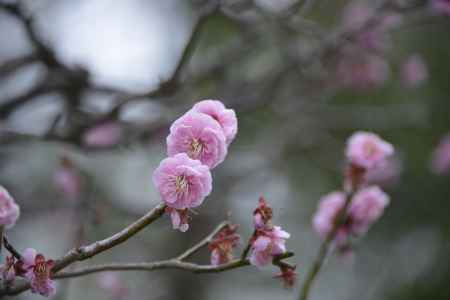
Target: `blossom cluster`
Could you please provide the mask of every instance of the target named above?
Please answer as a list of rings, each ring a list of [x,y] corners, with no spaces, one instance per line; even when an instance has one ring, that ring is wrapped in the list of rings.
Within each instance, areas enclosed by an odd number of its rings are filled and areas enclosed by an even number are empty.
[[[191,109],[171,124],[169,135],[167,137],[167,151],[168,157],[162,160],[160,164],[153,174],[153,181],[162,199],[167,206],[167,212],[170,216],[174,228],[184,232],[189,229],[189,209],[198,207],[211,192],[212,188],[212,178],[211,171],[225,159],[229,146],[237,134],[237,119],[234,110],[226,108],[219,100],[203,100],[194,105]]]
[[[37,293],[45,297],[53,296],[56,292],[55,283],[51,278],[51,272],[54,265],[54,260],[47,260],[43,255],[38,253],[35,249],[27,248],[19,258],[12,255],[7,257],[5,264],[0,266],[0,271],[3,282],[7,285],[11,285],[17,276],[23,277],[29,281],[32,293]]]
[[[394,153],[394,149],[392,145],[382,139],[376,134],[368,132],[356,132],[348,139],[346,152],[346,156],[348,164],[345,174],[344,189],[339,191],[332,192],[322,197],[317,210],[313,218],[313,227],[322,239],[332,238],[335,242],[338,249],[344,251],[351,249],[351,238],[357,238],[363,236],[368,230],[372,224],[380,218],[390,201],[389,197],[380,187],[370,184],[367,175],[381,165],[385,165],[388,161],[388,158]]]
[[[259,204],[253,215],[255,230],[251,240],[250,257],[250,263],[260,268],[272,262],[275,256],[286,253],[286,240],[290,238],[290,234],[282,229],[280,226],[275,226],[272,221],[273,211],[262,196],[259,200]],[[292,286],[295,281],[295,267],[284,263],[279,265],[281,273],[276,276],[283,280],[287,286]]]
[[[387,12],[377,15],[374,8],[369,3],[356,1],[348,5],[344,10],[342,18],[342,27],[347,31],[355,34],[354,42],[342,48],[336,64],[336,81],[340,85],[361,90],[376,88],[380,87],[389,80],[392,74],[391,67],[386,57],[386,52],[392,44],[390,36],[390,32],[400,26],[403,22],[401,14]],[[413,88],[422,84],[428,78],[428,71],[425,63],[419,54],[413,54],[405,60],[400,67],[400,78],[403,85],[408,88]],[[447,2],[449,1],[437,0],[434,2]],[[434,6],[443,7],[442,3]]]
[[[258,205],[253,214],[254,228],[254,232],[250,239],[246,249],[243,254],[244,259],[249,252],[249,262],[256,267],[260,268],[271,263],[279,267],[281,272],[275,277],[281,279],[288,288],[295,283],[296,277],[295,267],[276,258],[280,255],[286,253],[286,240],[290,237],[289,233],[283,230],[278,226],[274,226],[272,222],[272,208],[268,205],[262,196],[259,200]],[[240,236],[236,233],[237,229],[237,225],[232,224],[225,227],[215,235],[208,245],[211,255],[210,261],[212,265],[219,265],[229,263],[233,258],[233,250],[239,244]]]

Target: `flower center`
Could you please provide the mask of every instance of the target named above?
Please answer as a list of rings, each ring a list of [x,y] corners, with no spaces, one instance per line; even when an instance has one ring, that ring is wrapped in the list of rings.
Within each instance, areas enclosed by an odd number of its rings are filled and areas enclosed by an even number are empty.
[[[189,183],[187,177],[183,175],[178,175],[180,176],[176,176],[175,183],[176,193],[178,194],[183,193],[187,191],[189,187]]]
[[[198,156],[202,153],[203,149],[203,145],[201,141],[199,139],[195,139],[195,138],[191,141],[189,153],[192,159],[193,158],[198,158]]]
[[[364,149],[367,155],[367,157],[371,157],[375,155],[377,151],[376,147],[373,143],[367,142],[366,144],[365,142]]]

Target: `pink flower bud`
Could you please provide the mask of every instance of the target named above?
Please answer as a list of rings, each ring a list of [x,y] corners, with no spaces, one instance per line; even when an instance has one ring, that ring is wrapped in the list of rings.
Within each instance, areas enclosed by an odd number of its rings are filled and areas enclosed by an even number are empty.
[[[383,140],[377,135],[373,133],[360,131],[355,133],[348,139],[346,153],[347,158],[350,163],[363,168],[368,169],[373,168],[385,160],[394,153],[394,149],[392,145]]]
[[[418,86],[426,80],[428,76],[428,72],[427,67],[420,55],[416,54],[409,57],[403,65],[401,71],[402,82],[405,86],[413,88]]]
[[[293,287],[297,279],[297,274],[295,271],[296,267],[284,266],[283,265],[280,269],[280,273],[275,276],[275,278],[278,278],[282,280],[284,285],[286,288],[290,288]]]
[[[262,229],[267,228],[269,229],[273,226],[271,222],[272,217],[273,213],[272,212],[272,207],[268,206],[264,198],[260,197],[258,206],[255,210],[253,214],[254,216],[254,224],[256,229]]]
[[[0,186],[0,225],[8,229],[14,226],[20,214],[20,209],[8,192],[4,187]]]
[[[230,109],[226,109],[222,102],[215,100],[204,100],[195,104],[192,109],[193,111],[206,114],[210,116],[219,123],[223,130],[226,140],[227,146],[231,143],[235,137],[238,129],[236,115],[234,110]]]
[[[167,139],[167,152],[169,156],[173,156],[179,153],[186,153],[192,159],[198,160],[212,169],[224,160],[227,153],[227,148],[226,139],[222,128],[219,123],[210,116],[205,114],[189,111],[173,123],[170,129],[170,133]]]
[[[434,151],[432,156],[431,165],[431,171],[438,175],[443,175],[449,173],[450,169],[450,134],[443,137]]]
[[[84,134],[83,139],[84,144],[91,147],[109,147],[114,145],[118,143],[122,137],[123,133],[123,128],[117,122],[112,121],[106,122],[90,129]]]
[[[188,209],[177,209],[169,207],[166,208],[166,214],[167,212],[170,216],[172,222],[173,228],[173,229],[178,230],[182,232],[186,232],[189,228],[189,222],[190,218]]]
[[[178,209],[192,208],[199,206],[210,193],[212,189],[212,178],[209,168],[197,160],[190,159],[185,153],[179,153],[172,157],[162,160],[158,168],[153,172],[153,182],[157,189],[163,201],[170,207]]]
[[[233,257],[232,251],[237,245],[241,237],[237,234],[236,235],[237,225],[229,225],[220,231],[209,244],[208,247],[211,252],[211,265],[218,265],[227,263],[231,261]]]

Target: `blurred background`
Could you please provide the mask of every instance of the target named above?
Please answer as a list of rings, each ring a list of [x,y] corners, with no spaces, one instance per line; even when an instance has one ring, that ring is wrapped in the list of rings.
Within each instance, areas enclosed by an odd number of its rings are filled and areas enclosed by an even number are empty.
[[[193,275],[179,271],[133,272],[88,276],[58,282],[58,299],[296,299],[300,285],[321,243],[310,224],[320,196],[341,187],[345,140],[355,130],[375,131],[395,146],[397,152],[391,163],[371,178],[391,195],[391,204],[382,218],[357,245],[352,258],[330,257],[314,288],[310,299],[435,299],[450,299],[450,240],[450,138],[445,136],[450,130],[450,8],[445,9],[445,0],[428,1],[226,0],[171,0],[159,1],[59,0],[0,1],[0,183],[9,190],[23,210],[18,223],[8,234],[10,240],[20,251],[30,246],[53,258],[61,256],[72,247],[109,236],[135,220],[160,201],[151,180],[152,173],[166,153],[165,141],[170,123],[201,99],[219,99],[238,114],[239,131],[225,162],[214,170],[214,190],[192,221],[187,234],[172,230],[169,218],[164,217],[126,243],[94,258],[93,262],[133,262],[171,258],[199,240],[230,214],[245,241],[252,233],[252,213],[261,194],[274,208],[275,222],[292,234],[287,248],[295,253],[299,283],[287,290],[273,277],[277,270],[271,266],[261,270],[251,267],[213,275]],[[200,263],[209,263],[209,253],[205,250],[193,259]],[[27,292],[17,299],[39,298]]]

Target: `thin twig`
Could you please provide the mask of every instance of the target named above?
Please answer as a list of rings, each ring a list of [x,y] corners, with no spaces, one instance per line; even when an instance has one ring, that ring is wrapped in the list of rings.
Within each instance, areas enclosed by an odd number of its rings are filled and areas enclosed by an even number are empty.
[[[231,224],[227,221],[223,221],[225,222],[220,223],[211,233],[198,243],[196,244],[192,247],[188,249],[180,255],[177,258],[177,260],[181,261],[185,260],[190,257],[202,248],[208,245],[209,242],[214,238],[216,234],[220,232],[220,231]]]
[[[328,253],[331,245],[334,240],[337,233],[340,228],[345,221],[347,214],[347,210],[350,204],[352,197],[352,193],[348,193],[344,206],[341,210],[339,214],[337,215],[336,220],[332,229],[320,246],[318,253],[313,263],[306,276],[306,278],[301,289],[300,300],[306,300],[308,297],[313,284],[322,267],[324,263]]]

